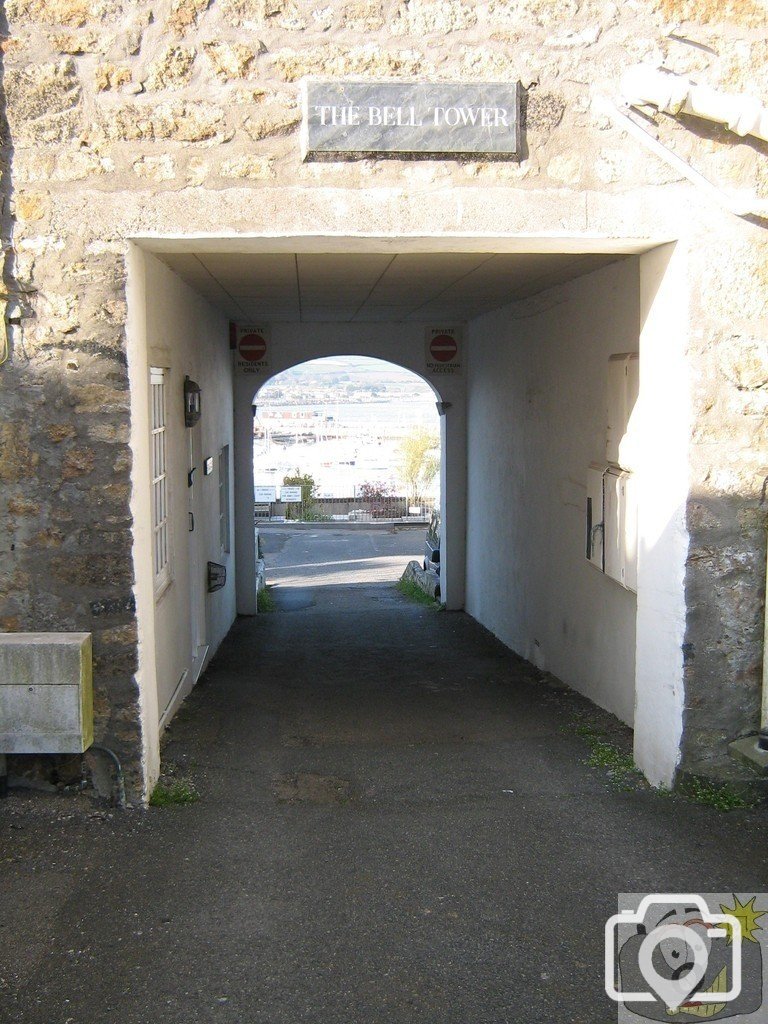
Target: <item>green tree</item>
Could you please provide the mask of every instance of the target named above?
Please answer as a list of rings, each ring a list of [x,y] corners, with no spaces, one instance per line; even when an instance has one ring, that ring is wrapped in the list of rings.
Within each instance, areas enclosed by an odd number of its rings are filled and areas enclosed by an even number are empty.
[[[313,477],[307,473],[302,474],[297,466],[294,474],[284,476],[283,485],[301,486],[301,503],[289,503],[286,508],[286,519],[314,519],[317,515],[315,500],[317,493],[317,486]]]
[[[400,471],[410,501],[421,505],[423,493],[433,481],[440,469],[440,443],[437,434],[424,428],[418,428],[405,437],[400,445]]]
[[[283,484],[287,486],[301,486],[302,502],[306,504],[314,500],[317,496],[317,486],[313,477],[309,473],[301,474],[297,466],[294,475],[286,475],[283,479]]]

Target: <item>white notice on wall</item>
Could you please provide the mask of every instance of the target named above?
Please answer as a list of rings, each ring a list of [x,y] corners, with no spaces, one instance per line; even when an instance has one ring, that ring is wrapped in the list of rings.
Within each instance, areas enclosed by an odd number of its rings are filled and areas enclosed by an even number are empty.
[[[259,504],[270,503],[274,502],[276,499],[276,489],[274,485],[256,485],[254,488],[254,501]]]
[[[426,327],[425,336],[425,355],[426,369],[429,374],[450,375],[457,375],[462,373],[462,327]]]
[[[237,325],[236,334],[235,370],[244,374],[261,375],[270,367],[270,332],[269,325]]]

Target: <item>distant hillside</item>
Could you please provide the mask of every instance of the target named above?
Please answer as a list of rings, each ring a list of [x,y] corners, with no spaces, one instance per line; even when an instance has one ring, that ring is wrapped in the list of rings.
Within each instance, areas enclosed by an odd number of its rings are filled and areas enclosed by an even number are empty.
[[[286,400],[293,401],[300,396],[302,401],[321,402],[328,399],[333,391],[334,400],[338,400],[340,391],[353,396],[357,391],[373,392],[385,399],[390,388],[398,397],[402,397],[404,389],[418,399],[419,394],[423,393],[425,401],[433,401],[433,397],[427,385],[411,372],[381,360],[364,357],[342,356],[310,361],[283,372],[269,382],[258,394],[259,404],[266,405]]]

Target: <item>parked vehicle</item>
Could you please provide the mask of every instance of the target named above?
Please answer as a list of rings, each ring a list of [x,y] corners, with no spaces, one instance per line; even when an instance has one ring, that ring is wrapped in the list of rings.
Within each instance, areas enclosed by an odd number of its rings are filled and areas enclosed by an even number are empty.
[[[426,536],[425,547],[425,555],[423,566],[424,570],[431,570],[435,572],[439,575],[440,571],[440,541],[441,521],[440,512],[436,509],[432,514]]]

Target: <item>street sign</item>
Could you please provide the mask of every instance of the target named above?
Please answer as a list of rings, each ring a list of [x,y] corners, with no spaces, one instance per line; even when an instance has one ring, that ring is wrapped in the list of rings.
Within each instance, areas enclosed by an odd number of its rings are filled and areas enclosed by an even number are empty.
[[[254,488],[254,503],[273,503],[276,499],[276,489],[274,485],[256,485]]]
[[[426,368],[428,373],[435,374],[460,374],[462,370],[461,335],[461,327],[428,327],[425,334],[426,356]]]
[[[235,332],[236,338],[235,369],[242,373],[261,375],[269,366],[270,329],[268,325],[250,325],[246,326],[238,325]]]
[[[255,332],[251,332],[240,337],[238,344],[238,350],[240,357],[250,362],[259,361],[264,357],[267,347],[266,340],[262,335]]]
[[[432,359],[442,362],[447,362],[452,360],[457,356],[458,347],[456,339],[447,334],[437,334],[430,342],[429,346]]]
[[[289,485],[291,486],[282,486],[280,489],[280,500],[283,502],[300,502],[302,499],[301,486]]]

